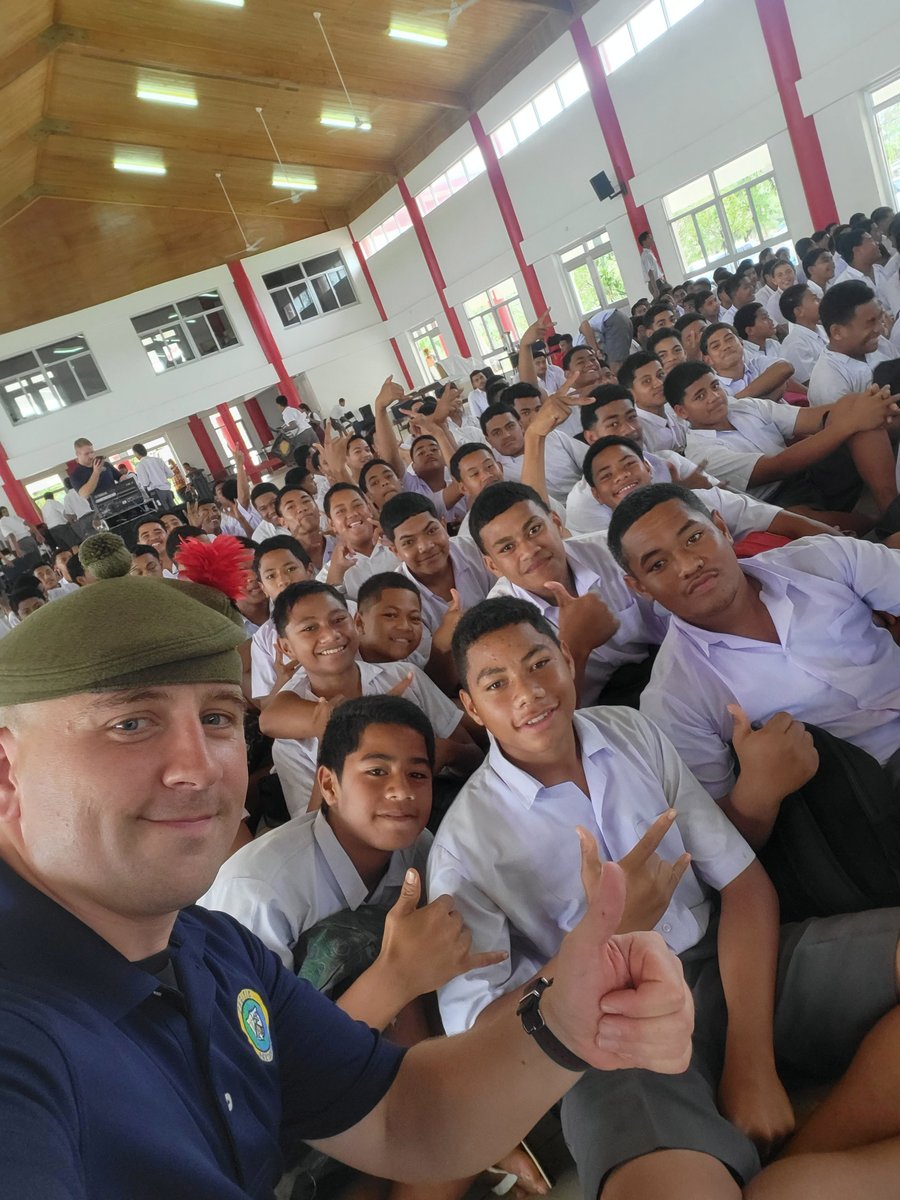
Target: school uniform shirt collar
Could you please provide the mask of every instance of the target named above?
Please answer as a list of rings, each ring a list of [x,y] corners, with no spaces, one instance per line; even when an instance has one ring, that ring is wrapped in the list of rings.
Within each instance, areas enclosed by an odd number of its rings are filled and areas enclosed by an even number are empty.
[[[523,769],[516,766],[507,759],[493,735],[489,735],[490,747],[488,758],[489,765],[505,789],[505,794],[513,798],[525,809],[531,809],[537,799],[550,790]],[[598,756],[612,752],[612,748],[598,725],[577,711],[573,715],[572,721],[581,758],[596,761]]]
[[[762,585],[760,596],[769,612],[780,641],[780,648],[787,646],[795,605],[789,594],[790,581],[783,576],[767,570],[764,565],[745,561],[741,566],[745,574],[758,579]],[[766,643],[750,640],[742,636],[701,629],[673,615],[670,623],[683,637],[709,658],[713,647],[722,645],[733,648],[745,648],[752,645],[754,649],[764,651]]]
[[[112,1021],[118,1021],[152,994],[159,985],[159,980],[136,966],[73,914],[23,879],[5,862],[0,861],[0,966],[10,973],[40,981],[50,990],[64,986],[67,992],[80,999]]]

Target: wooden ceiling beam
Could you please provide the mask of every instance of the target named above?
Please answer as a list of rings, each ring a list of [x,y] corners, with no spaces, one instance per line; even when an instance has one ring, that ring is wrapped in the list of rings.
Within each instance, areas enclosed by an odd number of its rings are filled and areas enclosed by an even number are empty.
[[[140,67],[174,72],[191,78],[220,80],[249,84],[263,88],[301,92],[310,89],[328,88],[337,91],[339,86],[334,69],[307,65],[299,66],[296,60],[253,59],[211,46],[191,46],[74,27],[65,27],[67,33],[60,40],[66,51]],[[460,92],[428,84],[358,75],[347,72],[347,83],[354,98],[359,100],[396,101],[400,103],[459,109],[466,107],[466,97]]]
[[[0,61],[0,90],[6,87],[46,58],[68,40],[68,31],[62,26],[54,25],[47,28],[37,36],[24,43]]]
[[[189,153],[200,153],[237,161],[274,163],[273,155],[261,153],[249,153],[230,142],[209,140],[201,136],[160,130],[142,131],[118,125],[44,118],[30,131],[31,136],[39,140],[50,136],[71,137],[113,145],[149,146]],[[322,170],[335,170],[369,175],[382,174],[393,176],[395,172],[394,164],[384,160],[347,155],[322,154],[308,148],[303,150],[301,157],[295,158],[285,155],[285,161]]]
[[[39,187],[31,187],[0,207],[0,227],[10,222],[33,203],[41,193]]]

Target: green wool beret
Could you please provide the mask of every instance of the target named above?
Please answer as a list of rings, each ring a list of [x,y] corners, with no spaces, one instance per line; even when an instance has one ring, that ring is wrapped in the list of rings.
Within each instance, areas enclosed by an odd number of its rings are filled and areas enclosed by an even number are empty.
[[[0,641],[0,706],[28,703],[83,693],[186,683],[223,682],[241,684],[242,666],[236,648],[247,639],[241,619],[224,595],[201,585],[127,576],[103,580],[72,593],[37,610]]]

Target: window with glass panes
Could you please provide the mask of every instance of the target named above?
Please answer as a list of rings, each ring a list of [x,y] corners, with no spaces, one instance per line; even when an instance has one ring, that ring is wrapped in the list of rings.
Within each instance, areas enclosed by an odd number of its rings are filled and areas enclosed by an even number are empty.
[[[497,353],[507,353],[515,348],[529,325],[524,309],[517,293],[515,280],[508,279],[467,301],[464,305],[465,314],[469,320],[482,358],[489,359]]]
[[[597,48],[606,74],[610,74],[627,62],[700,4],[703,0],[651,0],[638,9],[632,17],[600,42]]]
[[[784,242],[787,228],[768,148],[763,145],[680,188],[663,199],[666,215],[680,253],[685,274],[689,275],[757,255],[764,247]]]
[[[342,255],[339,250],[263,275],[263,281],[277,309],[283,325],[287,327],[311,320],[357,303],[355,291]]]
[[[238,340],[218,292],[210,291],[157,309],[131,319],[133,327],[140,338],[154,371],[160,373],[185,365],[191,361],[217,353],[239,344]]]
[[[627,303],[625,286],[606,230],[602,230],[589,238],[569,247],[560,254],[560,260],[567,274],[574,298],[582,315]]]
[[[253,446],[252,442],[247,433],[241,410],[235,405],[230,405],[229,411],[235,423],[247,453],[254,464],[258,465],[262,460],[262,456]],[[210,414],[210,421],[219,443],[225,459],[233,464],[234,456],[231,445],[226,435],[223,417],[217,411]]]
[[[869,93],[869,97],[877,139],[880,151],[881,167],[888,190],[887,197],[892,206],[900,208],[900,75],[894,79]]]
[[[448,357],[446,346],[436,321],[432,320],[417,329],[410,331],[409,335],[415,347],[419,361],[425,374],[430,378],[437,379],[441,377],[435,367],[437,362]]]
[[[375,228],[360,241],[360,249],[365,259],[368,259],[400,235],[412,228],[412,219],[405,205]]]
[[[538,129],[544,126],[588,91],[587,79],[580,63],[576,63],[515,113],[491,134],[493,145],[497,156],[501,158],[529,137]]]
[[[415,197],[420,213],[425,216],[443,203],[479,175],[485,171],[485,164],[480,149],[476,147],[452,166]]]
[[[35,418],[107,392],[108,388],[84,338],[79,335],[0,361],[0,391],[5,411],[14,425]]]

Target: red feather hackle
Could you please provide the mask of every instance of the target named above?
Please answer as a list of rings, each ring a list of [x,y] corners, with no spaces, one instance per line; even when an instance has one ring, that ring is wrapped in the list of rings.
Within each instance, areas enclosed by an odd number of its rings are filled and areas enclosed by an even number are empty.
[[[217,589],[234,602],[244,597],[246,573],[252,561],[252,552],[231,535],[220,535],[208,543],[198,538],[190,538],[182,543],[174,559],[179,571],[180,578]]]

